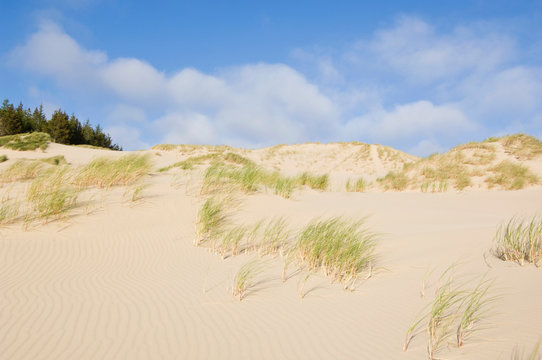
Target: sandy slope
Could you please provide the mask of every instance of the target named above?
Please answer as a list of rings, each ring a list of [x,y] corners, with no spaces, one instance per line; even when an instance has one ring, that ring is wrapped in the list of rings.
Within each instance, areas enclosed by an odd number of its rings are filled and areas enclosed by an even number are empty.
[[[426,353],[425,334],[415,338],[406,354],[402,350],[405,331],[435,290],[435,281],[430,282],[423,300],[420,295],[421,283],[428,268],[434,270],[435,277],[451,263],[459,261],[458,272],[468,277],[485,274],[496,280],[495,291],[502,295],[488,321],[486,329],[480,331],[459,350],[443,351],[442,356],[449,359],[508,359],[516,343],[530,349],[542,334],[542,269],[502,262],[489,256],[486,263],[483,255],[489,251],[496,226],[505,219],[518,214],[531,214],[542,211],[542,192],[539,187],[518,191],[476,191],[427,194],[416,192],[394,193],[360,193],[300,191],[289,201],[266,192],[243,197],[235,216],[236,221],[247,223],[263,218],[286,216],[295,229],[317,216],[344,215],[354,217],[368,216],[368,225],[382,235],[378,250],[380,258],[378,271],[351,294],[321,275],[311,277],[306,286],[307,296],[301,301],[296,290],[303,275],[291,270],[287,283],[281,283],[282,259],[265,258],[266,269],[256,290],[240,303],[231,296],[231,281],[238,268],[253,256],[243,255],[221,260],[219,256],[192,245],[196,212],[202,201],[197,195],[198,177],[180,176],[175,173],[155,173],[146,178],[150,185],[143,200],[133,204],[122,198],[123,188],[100,193],[84,208],[77,208],[66,221],[34,226],[27,232],[18,224],[2,227],[0,235],[0,359],[423,359]],[[10,158],[63,155],[74,165],[83,164],[99,153],[117,157],[118,153],[53,145],[44,154],[2,151]],[[180,157],[179,153],[161,152],[154,159],[157,167],[168,165]],[[286,159],[284,166],[294,168],[302,159]],[[335,171],[330,163],[325,171]]]

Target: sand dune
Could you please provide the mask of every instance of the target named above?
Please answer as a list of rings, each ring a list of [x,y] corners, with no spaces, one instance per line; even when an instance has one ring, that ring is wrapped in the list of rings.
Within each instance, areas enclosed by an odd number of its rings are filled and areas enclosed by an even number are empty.
[[[401,171],[405,164],[416,164],[417,158],[389,148],[363,144],[308,144],[256,150],[229,149],[268,169],[278,169],[291,176],[306,171],[331,175],[330,191],[317,191],[304,187],[287,200],[264,188],[252,194],[237,193],[237,207],[231,210],[231,221],[241,225],[281,216],[297,231],[312,219],[339,216],[358,218],[367,216],[366,225],[379,235],[376,269],[370,278],[358,281],[355,292],[348,292],[320,272],[308,277],[301,300],[298,289],[306,275],[293,266],[287,271],[288,281],[280,281],[284,260],[279,255],[262,257],[263,270],[256,285],[241,303],[231,295],[232,280],[239,267],[257,256],[249,253],[222,259],[219,255],[193,245],[197,212],[205,199],[199,192],[206,163],[189,170],[155,171],[187,158],[217,151],[209,147],[156,149],[139,152],[151,154],[154,170],[142,180],[149,185],[135,203],[125,197],[126,187],[118,186],[108,190],[90,188],[80,195],[80,203],[63,218],[44,224],[37,220],[25,231],[20,220],[0,228],[0,359],[416,359],[427,358],[427,340],[424,332],[413,339],[407,352],[402,351],[405,333],[420,310],[432,300],[441,271],[457,261],[457,277],[469,281],[484,275],[496,281],[492,291],[501,296],[476,332],[460,349],[450,344],[438,354],[447,359],[509,359],[515,345],[531,350],[542,335],[542,301],[541,270],[530,264],[523,266],[500,260],[490,254],[497,225],[513,216],[541,213],[542,190],[536,183],[517,191],[487,190],[483,179],[461,192],[452,188],[440,193],[382,191],[378,186],[365,193],[344,192],[344,179],[361,175],[374,182],[391,170]],[[41,158],[62,154],[74,169],[97,156],[120,157],[123,153],[50,144],[45,153],[2,150],[10,160],[0,165],[3,172],[18,158]],[[527,160],[507,151],[505,144],[496,143],[497,153],[484,170],[509,157],[540,175],[542,160],[538,154]],[[5,185],[1,191],[24,191],[25,183],[16,188]],[[424,298],[421,294],[423,280],[427,278]]]

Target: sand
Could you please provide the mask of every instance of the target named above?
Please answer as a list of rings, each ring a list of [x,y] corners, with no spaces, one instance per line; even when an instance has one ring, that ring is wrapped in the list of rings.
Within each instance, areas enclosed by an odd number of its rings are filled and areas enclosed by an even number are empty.
[[[307,189],[296,192],[292,199],[283,199],[268,191],[242,196],[234,217],[237,222],[249,223],[264,218],[284,215],[293,227],[299,228],[315,217],[345,216],[357,218],[366,216],[367,227],[380,234],[378,266],[371,277],[358,283],[355,291],[349,292],[319,273],[306,280],[304,299],[298,296],[299,283],[306,276],[291,267],[285,284],[281,280],[283,261],[280,257],[263,257],[265,268],[255,289],[240,303],[230,294],[235,271],[255,256],[247,254],[225,258],[193,245],[196,214],[203,201],[198,194],[198,176],[171,171],[164,173],[154,172],[145,178],[149,185],[140,201],[133,203],[122,197],[125,189],[97,190],[87,206],[74,209],[66,219],[45,224],[35,224],[25,232],[18,223],[0,228],[0,359],[420,359],[427,358],[425,333],[413,339],[407,352],[402,351],[405,332],[420,310],[431,300],[436,288],[436,279],[447,266],[457,262],[456,271],[466,279],[474,279],[484,275],[496,281],[492,291],[501,296],[479,330],[459,349],[451,345],[439,354],[446,359],[509,359],[515,345],[530,350],[542,335],[542,270],[530,265],[521,266],[495,258],[490,253],[496,228],[504,220],[516,215],[533,215],[542,211],[542,187],[536,186],[517,191],[475,189],[432,194],[417,192],[388,192],[348,193],[334,189],[325,193]],[[51,144],[46,153],[3,151],[10,159],[1,169],[18,157],[35,158],[62,154],[74,166],[82,165],[98,155],[118,156],[122,153]],[[361,168],[334,165],[339,179],[371,168],[374,174],[389,171],[390,166],[380,161],[369,162],[376,150],[370,148],[369,159]],[[150,150],[157,169],[187,156],[175,151]],[[331,156],[320,161],[309,170],[335,171]],[[292,171],[302,159],[283,155],[285,172]],[[422,283],[428,270],[433,272],[421,297]],[[541,170],[540,160],[530,161]]]

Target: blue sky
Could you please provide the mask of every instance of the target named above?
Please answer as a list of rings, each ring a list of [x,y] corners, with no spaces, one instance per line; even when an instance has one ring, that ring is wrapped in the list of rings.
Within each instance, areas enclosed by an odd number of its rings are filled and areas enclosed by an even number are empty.
[[[157,143],[225,144],[244,147],[261,147],[280,143],[355,141],[386,144],[419,155],[445,150],[459,143],[508,133],[525,132],[542,137],[542,1],[343,1],[197,1],[57,0],[23,1],[3,3],[0,15],[0,96],[32,107],[43,104],[48,113],[59,107],[95,124],[100,123],[124,149],[147,148]]]

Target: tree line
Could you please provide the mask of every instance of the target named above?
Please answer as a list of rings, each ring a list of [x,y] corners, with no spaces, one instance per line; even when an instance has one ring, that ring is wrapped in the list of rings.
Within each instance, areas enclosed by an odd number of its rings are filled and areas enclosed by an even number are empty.
[[[105,133],[98,124],[93,128],[87,119],[83,124],[74,115],[69,115],[61,109],[55,110],[50,119],[47,119],[42,106],[36,107],[33,111],[29,108],[25,109],[21,103],[16,107],[6,99],[3,103],[0,109],[0,136],[20,134],[20,133],[41,132],[48,133],[51,137],[52,141],[57,143],[78,145],[79,144],[85,144],[117,150],[123,150],[118,144],[114,144],[109,134]]]

